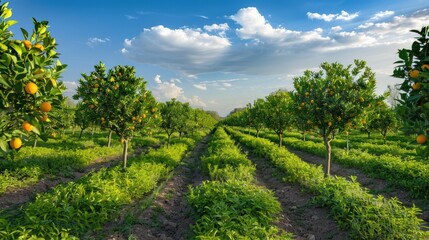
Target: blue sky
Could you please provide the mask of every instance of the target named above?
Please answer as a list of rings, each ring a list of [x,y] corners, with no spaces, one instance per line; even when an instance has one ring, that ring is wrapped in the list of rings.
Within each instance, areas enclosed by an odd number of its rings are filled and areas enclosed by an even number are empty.
[[[97,0],[91,1],[13,0],[9,5],[13,11],[13,18],[19,22],[13,29],[16,38],[23,38],[18,27],[23,27],[28,30],[32,28],[32,18],[49,21],[51,35],[57,39],[60,60],[69,66],[62,78],[68,88],[65,95],[72,96],[82,73],[89,73],[99,61],[103,61],[109,68],[119,64],[136,66],[137,74],[148,82],[148,87],[161,102],[173,98],[189,102],[195,107],[217,111],[224,116],[237,107],[241,107],[280,88],[292,89],[292,78],[301,75],[306,68],[314,70],[324,61],[350,64],[355,58],[366,60],[377,76],[377,93],[381,94],[387,87],[401,81],[390,77],[398,49],[410,46],[415,35],[408,31],[429,24],[429,4],[427,0],[404,1],[396,0],[368,1],[332,1],[328,0],[298,1],[262,0],[258,1],[230,0],[204,1],[200,0],[152,1],[140,0],[105,1]]]

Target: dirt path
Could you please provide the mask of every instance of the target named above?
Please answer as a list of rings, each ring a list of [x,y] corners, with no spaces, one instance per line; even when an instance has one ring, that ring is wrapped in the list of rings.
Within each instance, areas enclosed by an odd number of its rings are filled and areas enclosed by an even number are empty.
[[[418,207],[423,211],[421,217],[426,223],[429,227],[429,206],[428,201],[421,199],[414,199],[409,197],[407,191],[392,187],[384,180],[369,177],[358,169],[354,168],[350,168],[337,164],[331,162],[331,175],[335,175],[344,177],[349,178],[349,176],[357,176],[357,181],[363,186],[369,189],[371,193],[378,195],[382,195],[387,198],[396,197],[402,202],[405,206],[410,207],[414,204]],[[325,160],[324,158],[307,153],[302,151],[290,149],[288,148],[289,151],[295,154],[305,161],[312,164],[321,165]]]
[[[187,239],[193,234],[189,226],[194,222],[190,215],[191,209],[187,204],[186,195],[189,185],[197,186],[205,179],[201,174],[201,168],[199,158],[206,153],[210,134],[198,143],[192,152],[183,160],[183,164],[176,168],[171,178],[166,181],[157,194],[154,194],[155,199],[146,198],[133,206],[125,210],[118,219],[111,223],[107,224],[102,232],[108,234],[105,236],[101,236],[105,239],[115,240],[128,239],[146,239],[169,240]]]
[[[121,157],[116,156],[114,157],[100,158],[96,160],[91,164],[86,167],[81,171],[77,171],[73,172],[71,177],[63,177],[59,176],[53,177],[45,177],[36,183],[23,188],[10,190],[0,196],[0,209],[6,210],[17,207],[29,201],[34,198],[37,193],[45,192],[58,185],[79,179],[86,174],[92,171],[97,171],[104,167],[109,167],[115,165],[120,161]]]
[[[284,174],[273,166],[267,159],[261,158],[249,153],[248,158],[257,166],[256,175],[256,179],[259,184],[273,191],[280,202],[283,210],[281,217],[276,224],[278,227],[294,234],[296,239],[300,240],[331,239],[347,239],[347,232],[340,230],[337,224],[329,215],[329,210],[325,208],[321,208],[311,204],[311,201],[314,196],[304,191],[299,185],[291,183],[286,183],[280,180]]]

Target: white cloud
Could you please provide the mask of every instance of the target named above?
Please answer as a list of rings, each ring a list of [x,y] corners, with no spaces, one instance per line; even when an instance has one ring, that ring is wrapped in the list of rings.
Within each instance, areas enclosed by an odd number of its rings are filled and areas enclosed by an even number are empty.
[[[227,23],[221,23],[223,24],[218,24],[206,25],[205,24],[204,29],[209,32],[216,31],[224,31],[229,30],[229,27]]]
[[[194,87],[201,90],[207,90],[207,85],[205,84],[193,84]]]
[[[328,22],[330,22],[334,20],[341,20],[348,21],[353,19],[359,16],[358,12],[350,14],[347,12],[343,10],[338,14],[323,14],[317,13],[307,12],[307,17],[310,19],[322,20]]]
[[[358,26],[358,29],[364,29],[374,26],[374,23],[370,22],[369,22],[362,24]]]
[[[342,27],[340,26],[334,26],[336,27],[332,27],[331,29],[332,30],[330,31],[337,32],[342,30]]]
[[[77,82],[71,81],[63,81],[64,85],[65,85],[66,89],[63,94],[71,99],[74,94],[76,94],[76,91],[78,86]]]
[[[221,84],[225,87],[230,87],[233,85],[230,83],[225,82]]]
[[[342,12],[341,10],[341,14],[339,14],[336,18],[336,20],[341,20],[348,21],[353,19],[359,16],[358,12],[350,14],[347,12],[343,10]]]
[[[206,19],[210,19],[206,16],[202,15],[194,15],[200,18]]]
[[[161,76],[157,74],[154,78],[154,82],[156,83],[155,89],[152,91],[157,101],[167,101],[173,98],[177,99],[178,101],[185,102],[189,102],[191,106],[198,107],[206,107],[207,105],[201,98],[197,96],[193,96],[189,98],[185,96],[183,88],[177,85],[176,86],[176,82],[182,82],[178,79],[174,78],[169,81],[165,81],[161,80]]]
[[[88,39],[88,40],[86,44],[91,47],[101,44],[103,44],[111,41],[110,40],[109,38],[101,38],[95,37],[91,37],[89,38]]]
[[[383,11],[377,12],[373,17],[372,16],[370,20],[377,20],[391,16],[396,12],[392,11],[386,10],[387,11]]]
[[[130,15],[125,15],[126,18],[130,20],[134,20],[139,19],[137,17]]]
[[[338,15],[336,14],[323,14],[307,12],[307,16],[309,19],[313,19],[326,21],[329,22],[333,20]]]
[[[163,83],[162,82],[160,78],[160,75],[156,75],[154,78],[155,83],[159,84]]]
[[[159,25],[143,31],[140,35],[131,39],[125,39],[122,53],[128,57],[139,62],[147,63],[151,63],[155,62],[160,65],[167,68],[179,70],[184,70],[184,64],[187,68],[194,69],[210,69],[212,65],[224,56],[225,52],[227,52],[231,45],[228,39],[224,37],[213,35],[188,28],[180,29],[172,29]]]

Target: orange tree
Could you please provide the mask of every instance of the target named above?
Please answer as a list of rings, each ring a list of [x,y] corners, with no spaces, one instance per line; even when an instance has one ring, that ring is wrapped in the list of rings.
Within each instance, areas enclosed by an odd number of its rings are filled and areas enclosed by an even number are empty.
[[[265,118],[265,126],[271,129],[278,135],[279,139],[279,146],[282,147],[283,134],[286,128],[291,126],[292,124],[291,110],[292,106],[292,100],[289,92],[279,90],[273,93],[272,93],[266,97],[265,102],[266,113]]]
[[[332,133],[336,130],[344,130],[367,108],[374,98],[374,91],[376,84],[375,75],[367,65],[365,61],[355,60],[353,65],[344,66],[339,63],[329,63],[325,62],[321,64],[321,70],[317,71],[306,70],[303,76],[294,78],[294,83],[295,91],[293,95],[294,107],[303,112],[303,114],[299,116],[311,122],[314,126],[318,128],[320,134],[323,138],[326,150],[326,161],[324,165],[325,176],[329,176],[330,172],[331,150],[330,143],[332,139]]]
[[[427,136],[429,128],[429,25],[420,30],[410,30],[419,35],[412,44],[411,49],[402,49],[398,51],[399,60],[394,63],[398,64],[395,68],[393,74],[394,77],[403,78],[404,80],[400,88],[401,92],[397,110],[403,121],[403,130],[407,133],[414,133],[418,134],[416,141],[425,146],[425,152],[429,153],[429,150],[427,146]]]
[[[31,132],[39,135],[44,130],[40,127],[47,121],[49,112],[53,109],[59,107],[63,100],[62,93],[65,89],[64,85],[56,82],[67,65],[62,65],[58,59],[58,55],[56,51],[56,42],[48,30],[48,21],[43,21],[39,22],[33,18],[34,28],[31,33],[21,28],[23,39],[13,39],[13,33],[8,29],[17,22],[13,20],[8,20],[12,15],[12,11],[8,6],[8,2],[1,4],[0,11],[0,149],[4,152],[10,153],[20,148],[22,144],[21,136],[25,136]]]
[[[256,132],[256,137],[259,137],[259,134],[260,130],[264,128],[265,124],[266,114],[267,116],[266,105],[264,99],[258,99],[256,100],[255,100],[252,107],[248,110],[249,112],[250,118],[252,119],[251,124],[252,127],[255,128]]]
[[[146,90],[146,83],[144,79],[135,75],[135,68],[131,66],[124,66],[118,65],[111,69],[107,73],[104,64],[100,62],[90,74],[83,74],[74,99],[81,99],[86,111],[92,111],[90,115],[97,116],[97,121],[117,134],[124,145],[122,158],[124,171],[126,169],[128,149],[129,143],[136,132],[143,130],[152,119],[158,117],[156,113],[156,102],[150,91]]]
[[[77,106],[74,116],[74,122],[81,130],[79,136],[79,141],[82,137],[83,133],[83,131],[92,125],[94,122],[96,118],[96,116],[93,110],[88,108],[88,106],[82,102],[80,102]]]
[[[190,108],[189,103],[181,103],[174,98],[162,104],[160,109],[161,117],[161,121],[160,126],[166,133],[168,137],[167,143],[167,147],[171,146],[170,145],[171,136],[174,132],[178,132],[180,127],[186,122],[189,116]]]
[[[373,130],[380,132],[382,134],[385,145],[386,143],[386,138],[388,133],[397,129],[398,125],[398,122],[396,112],[385,103],[383,102],[379,102],[379,103],[373,112],[373,116],[371,122],[368,124],[370,129]]]

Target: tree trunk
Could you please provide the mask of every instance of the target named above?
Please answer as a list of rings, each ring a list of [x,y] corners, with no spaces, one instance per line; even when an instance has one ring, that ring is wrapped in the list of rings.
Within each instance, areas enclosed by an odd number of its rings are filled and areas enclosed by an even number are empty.
[[[282,147],[283,136],[283,132],[281,130],[279,134],[278,133],[279,139],[279,147]]]
[[[346,140],[346,151],[348,154],[349,150],[349,138],[347,133]]]
[[[325,160],[326,160],[324,168],[325,172],[325,177],[329,177],[330,175],[331,156],[331,147],[330,143],[332,139],[329,139],[326,135],[322,138],[324,138],[324,142],[326,150],[326,156]]]
[[[93,126],[91,134],[91,138],[93,138],[95,130],[95,126],[94,128]]]
[[[38,138],[37,134],[35,134],[34,143],[33,144],[33,148],[36,148],[37,144]]]
[[[125,172],[127,165],[127,161],[128,145],[128,139],[127,139],[125,140],[124,141],[123,156],[123,169]]]
[[[256,132],[256,138],[259,138],[259,130],[260,132],[259,128]]]
[[[382,135],[383,135],[384,144],[386,144],[387,132],[388,131],[384,131]]]
[[[305,130],[303,133],[303,141],[307,141],[306,140]]]
[[[171,133],[170,135],[169,133],[168,137],[167,148],[171,147],[170,146]]]
[[[80,132],[79,139],[80,140],[81,140],[83,133],[84,129],[82,128]]]
[[[108,142],[107,146],[110,147],[111,145],[112,131],[110,128],[108,138]]]
[[[368,139],[370,139],[370,131],[367,131]]]

